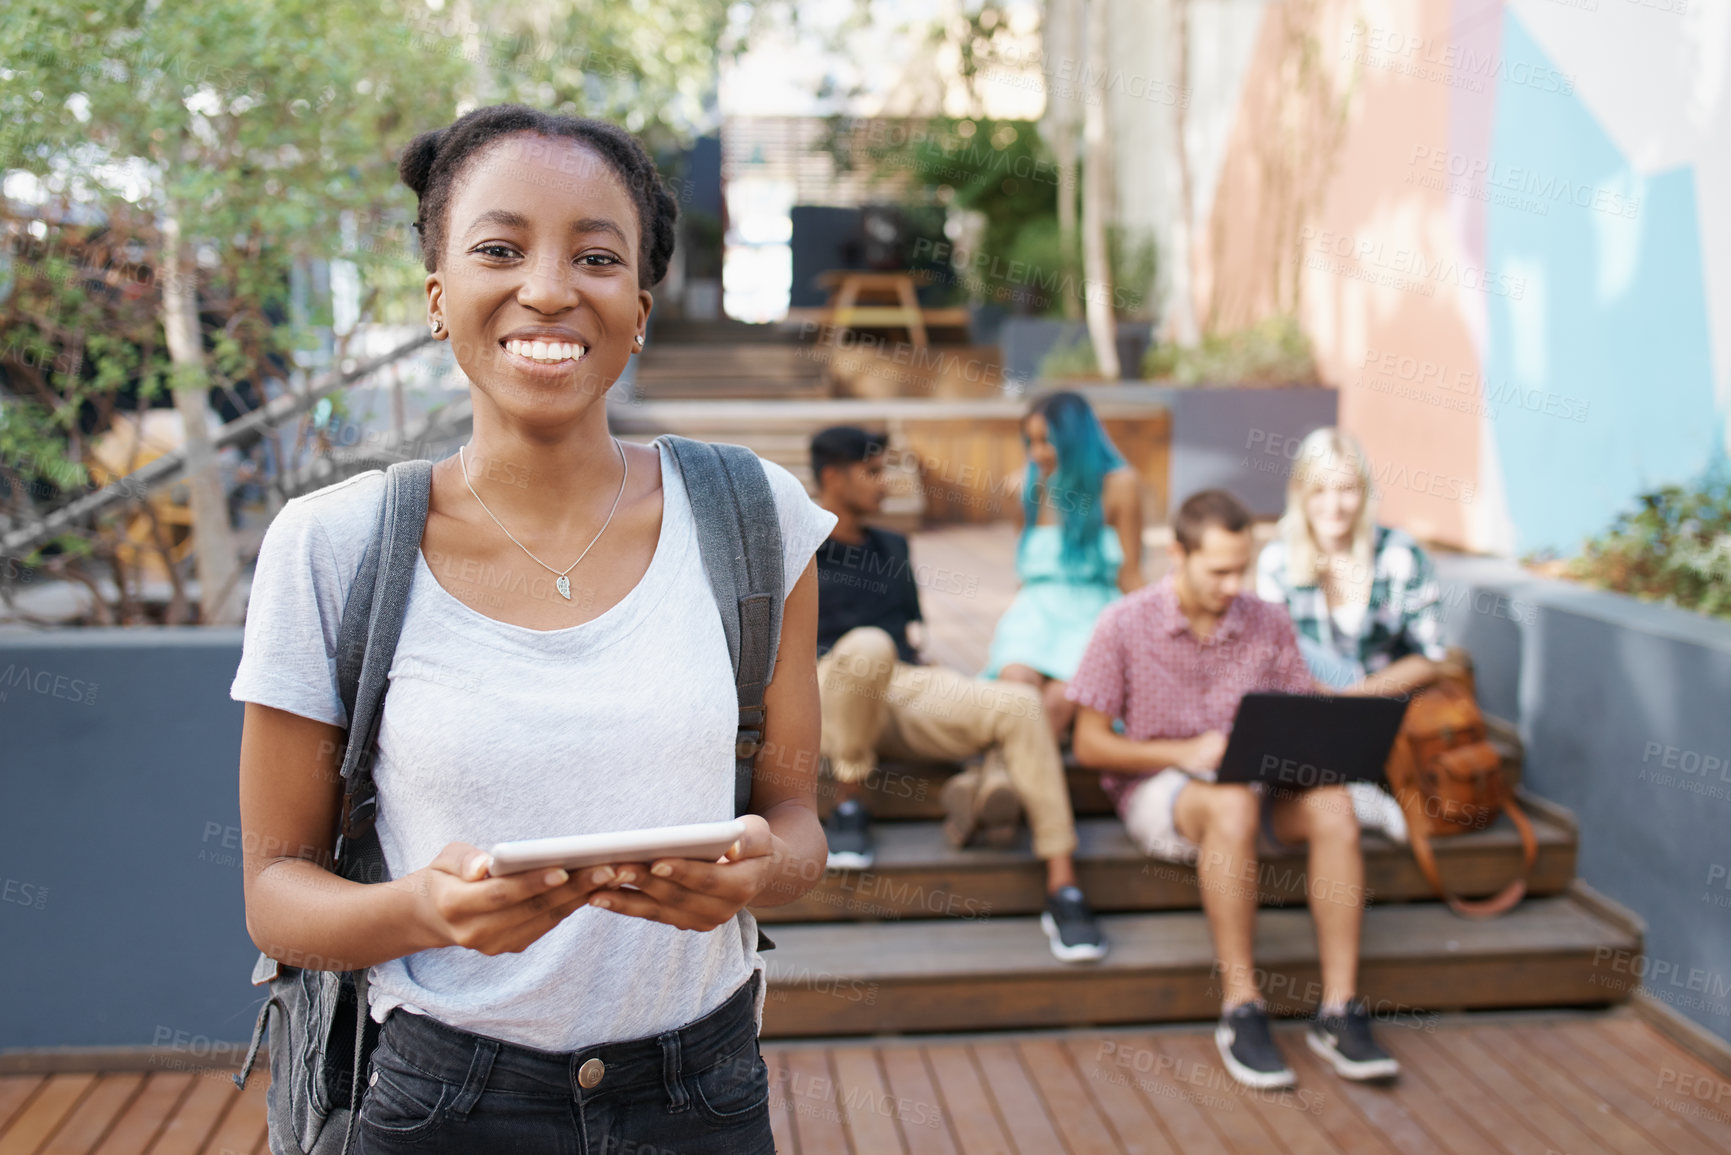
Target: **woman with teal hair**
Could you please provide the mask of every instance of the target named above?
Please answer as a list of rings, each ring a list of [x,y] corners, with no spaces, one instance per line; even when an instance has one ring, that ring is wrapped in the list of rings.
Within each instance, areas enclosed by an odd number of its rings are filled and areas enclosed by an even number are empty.
[[[1075,708],[1063,693],[1080,660],[1098,615],[1110,602],[1144,585],[1141,563],[1142,514],[1139,478],[1106,434],[1088,402],[1078,392],[1058,391],[1039,397],[1023,420],[1022,431],[1029,460],[1023,490],[1024,522],[1015,560],[1021,588],[996,627],[984,676],[1031,684],[1042,691],[1046,715],[1056,735],[1062,738],[1073,720]]]

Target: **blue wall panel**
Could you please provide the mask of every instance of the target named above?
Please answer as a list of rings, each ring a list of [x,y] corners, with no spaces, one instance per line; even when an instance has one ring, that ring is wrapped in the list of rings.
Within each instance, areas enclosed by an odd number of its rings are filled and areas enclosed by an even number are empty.
[[[1572,553],[1585,537],[1600,531],[1645,488],[1694,478],[1716,455],[1723,426],[1715,403],[1694,181],[1689,169],[1639,176],[1568,85],[1512,12],[1506,18],[1491,167],[1480,182],[1488,197],[1487,262],[1490,283],[1509,291],[1489,293],[1484,378],[1495,417],[1490,421],[1520,552],[1548,546]]]

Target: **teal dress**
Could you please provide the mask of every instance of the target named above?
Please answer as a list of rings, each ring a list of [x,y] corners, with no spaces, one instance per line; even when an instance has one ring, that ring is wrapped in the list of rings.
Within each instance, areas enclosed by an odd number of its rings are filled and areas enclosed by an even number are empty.
[[[1096,581],[1079,582],[1067,579],[1060,566],[1061,531],[1057,525],[1035,526],[1018,547],[1017,574],[1023,584],[996,627],[983,677],[996,677],[1005,666],[1021,663],[1055,679],[1068,681],[1077,669],[1098,615],[1122,594],[1115,583],[1124,558],[1118,535],[1109,525],[1101,528],[1100,549],[1107,567]]]

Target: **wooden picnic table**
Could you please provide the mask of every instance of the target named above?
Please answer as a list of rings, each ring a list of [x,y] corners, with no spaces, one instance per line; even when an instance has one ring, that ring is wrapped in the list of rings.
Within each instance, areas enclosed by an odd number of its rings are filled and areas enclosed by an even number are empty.
[[[969,317],[965,308],[922,309],[917,298],[918,286],[933,279],[930,270],[880,271],[842,269],[824,271],[814,279],[831,293],[826,304],[816,309],[789,309],[789,319],[827,324],[835,330],[854,328],[906,328],[913,345],[922,349],[928,346],[928,327],[966,326]]]

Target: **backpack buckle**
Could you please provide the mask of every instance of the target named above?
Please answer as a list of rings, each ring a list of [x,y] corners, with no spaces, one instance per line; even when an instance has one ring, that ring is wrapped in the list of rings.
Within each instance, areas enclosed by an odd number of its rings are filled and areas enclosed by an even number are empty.
[[[737,759],[750,759],[755,757],[761,749],[763,744],[763,737],[760,729],[741,727],[737,733],[735,751]]]
[[[363,782],[358,784],[350,795],[343,821],[342,833],[345,838],[355,839],[372,828],[377,813],[377,788],[370,776]]]

